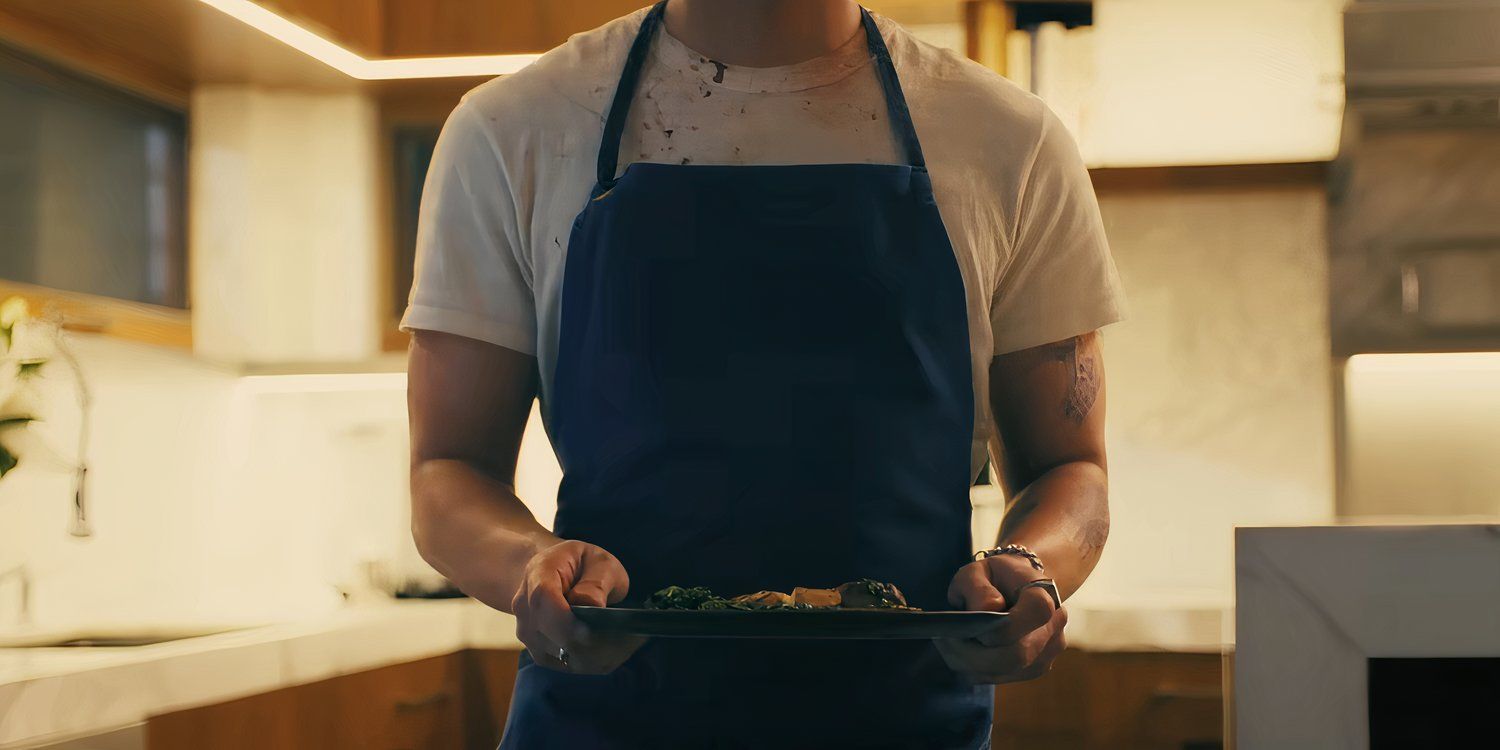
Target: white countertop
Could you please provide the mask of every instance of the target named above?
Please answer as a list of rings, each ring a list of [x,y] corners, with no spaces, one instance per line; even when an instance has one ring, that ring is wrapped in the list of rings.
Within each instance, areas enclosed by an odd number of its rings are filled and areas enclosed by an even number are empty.
[[[230,700],[339,676],[469,649],[519,649],[513,618],[468,599],[433,601],[397,601],[357,605],[308,621],[263,626],[161,644],[120,648],[64,648],[0,649],[0,750],[30,746],[40,742],[90,735],[145,721],[149,716]],[[1217,653],[1223,650],[1233,613],[1218,601],[1192,600],[1155,603],[1082,601],[1070,606],[1069,640],[1073,647],[1099,651],[1180,651]]]
[[[150,716],[229,700],[370,669],[447,654],[469,648],[518,649],[513,618],[467,599],[432,601],[402,601],[354,606],[314,620],[265,626],[160,644],[114,648],[0,649],[0,748],[24,747],[42,741],[88,735],[143,721]]]

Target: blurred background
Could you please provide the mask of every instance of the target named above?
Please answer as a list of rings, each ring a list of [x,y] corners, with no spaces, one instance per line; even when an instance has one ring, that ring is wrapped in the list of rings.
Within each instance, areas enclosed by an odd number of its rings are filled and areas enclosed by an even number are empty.
[[[636,9],[640,0],[0,0],[0,300],[0,605],[0,747],[494,747],[518,647],[508,618],[457,598],[417,556],[407,529],[404,335],[395,330],[410,284],[417,203],[438,129],[464,90],[524,66],[566,37]],[[1072,130],[1089,164],[1130,304],[1129,321],[1106,330],[1113,534],[1098,570],[1070,604],[1075,647],[1046,680],[1001,690],[997,748],[1221,748],[1232,721],[1235,526],[1326,524],[1346,519],[1497,517],[1500,505],[1500,3],[1307,0],[1096,0],[1092,2],[904,0],[869,4],[928,40],[993,68],[1046,100]],[[518,494],[549,522],[560,472],[535,418],[522,453]],[[976,547],[987,547],[1001,516],[998,489],[974,488]]]

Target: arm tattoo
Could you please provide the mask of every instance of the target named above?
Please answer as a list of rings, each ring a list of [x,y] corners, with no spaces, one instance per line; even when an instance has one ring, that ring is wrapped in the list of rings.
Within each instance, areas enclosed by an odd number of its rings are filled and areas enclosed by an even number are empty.
[[[1092,518],[1079,530],[1077,540],[1080,550],[1082,559],[1087,559],[1091,556],[1099,553],[1105,545],[1109,534],[1110,525],[1107,518]]]
[[[1047,351],[1050,356],[1067,367],[1070,379],[1068,390],[1061,407],[1063,415],[1078,425],[1082,425],[1097,399],[1099,387],[1096,357],[1091,353],[1083,349],[1083,337],[1079,336],[1049,345]]]

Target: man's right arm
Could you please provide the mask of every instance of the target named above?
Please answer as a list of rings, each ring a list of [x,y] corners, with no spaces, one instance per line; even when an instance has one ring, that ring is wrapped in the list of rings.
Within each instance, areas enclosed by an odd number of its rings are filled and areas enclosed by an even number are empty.
[[[413,535],[420,553],[430,564],[470,595],[499,610],[510,611],[524,565],[538,552],[559,542],[535,518],[514,493],[514,475],[522,437],[536,391],[536,359],[518,352],[472,339],[436,332],[416,331],[409,354],[408,397],[412,454],[411,477]]]
[[[514,492],[514,478],[521,441],[537,389],[536,360],[527,355],[478,340],[420,329],[414,333],[408,364],[408,398],[412,453],[411,482],[413,535],[422,557],[463,591],[493,608],[517,615],[518,636],[540,665],[577,672],[609,672],[638,648],[639,639],[606,639],[595,637],[571,615],[570,604],[606,605],[620,600],[628,591],[628,577],[619,562],[605,550],[582,542],[560,540],[538,522]],[[566,666],[554,657],[562,647],[573,655]]]

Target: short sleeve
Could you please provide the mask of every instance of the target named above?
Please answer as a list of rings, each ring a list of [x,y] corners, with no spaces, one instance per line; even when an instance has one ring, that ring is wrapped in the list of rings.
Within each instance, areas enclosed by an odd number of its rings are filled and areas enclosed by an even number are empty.
[[[453,112],[440,135],[426,178],[419,213],[414,279],[401,330],[432,330],[481,340],[534,356],[537,336],[535,301],[518,224],[514,194],[505,174],[502,158],[481,118],[467,102]]]
[[[1001,273],[991,303],[990,314],[997,356],[1087,333],[1122,319],[1124,302],[1118,276],[1106,239],[1098,203],[1077,146],[1060,121],[1046,110],[1034,156],[1021,184],[1012,253]]]

